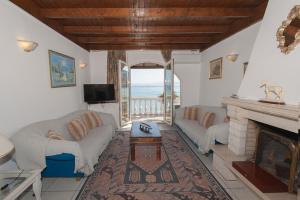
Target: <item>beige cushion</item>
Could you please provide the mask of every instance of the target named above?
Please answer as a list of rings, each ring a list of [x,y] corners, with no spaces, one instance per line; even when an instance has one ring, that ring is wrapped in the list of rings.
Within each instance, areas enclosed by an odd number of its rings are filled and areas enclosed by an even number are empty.
[[[86,136],[87,136],[88,132],[88,130],[85,124],[82,120],[78,119],[73,119],[75,120],[70,121],[67,126],[68,130],[70,134],[74,139],[78,141],[82,139]]]
[[[203,127],[208,128],[213,125],[215,117],[215,114],[211,112],[207,112],[205,113],[204,113],[199,122]]]
[[[58,140],[64,140],[64,138],[61,133],[58,132],[54,130],[49,130],[47,136],[48,138]]]
[[[92,111],[91,111],[84,113],[82,117],[83,121],[87,127],[88,129],[92,129],[103,125],[103,123],[101,119],[97,113]]]
[[[193,120],[197,120],[198,116],[198,114],[199,108],[197,107],[185,107],[184,114],[184,119]]]

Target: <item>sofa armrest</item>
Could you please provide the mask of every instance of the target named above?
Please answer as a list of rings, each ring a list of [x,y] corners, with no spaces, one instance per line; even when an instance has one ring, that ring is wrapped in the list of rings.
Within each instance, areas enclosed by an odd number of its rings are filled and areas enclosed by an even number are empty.
[[[63,153],[67,153],[71,154],[75,156],[75,170],[77,171],[82,168],[84,167],[84,157],[83,157],[81,149],[78,142],[74,141],[62,140],[48,139],[48,143],[46,149],[45,156],[50,156],[59,154]]]
[[[207,133],[208,134],[213,136],[213,139],[223,144],[228,144],[229,128],[229,123],[221,123],[212,126],[208,128]]]
[[[228,144],[229,126],[229,124],[227,123],[221,123],[212,126],[208,128],[205,134],[205,139],[203,140],[203,144],[200,150],[201,150],[202,153],[208,153],[211,148],[211,145],[216,143],[214,142],[217,141],[223,144]]]
[[[175,115],[174,119],[176,120],[177,119],[183,119],[184,117],[184,108],[182,107],[175,109]]]

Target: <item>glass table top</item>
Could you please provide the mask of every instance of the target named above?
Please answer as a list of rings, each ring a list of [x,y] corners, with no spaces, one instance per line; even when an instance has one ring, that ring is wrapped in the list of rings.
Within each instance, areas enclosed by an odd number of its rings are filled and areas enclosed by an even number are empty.
[[[0,199],[3,199],[20,185],[28,178],[32,175],[33,175],[33,172],[24,170],[25,171],[1,171],[0,169],[0,188],[4,187],[5,185],[9,184],[5,189],[1,190],[0,191]]]

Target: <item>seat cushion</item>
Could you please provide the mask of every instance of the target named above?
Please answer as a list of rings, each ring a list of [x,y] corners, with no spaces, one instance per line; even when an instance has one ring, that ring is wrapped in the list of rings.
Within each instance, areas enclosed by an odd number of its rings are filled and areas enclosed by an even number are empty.
[[[87,136],[78,142],[85,160],[89,167],[92,172],[93,170],[93,166],[98,162],[98,158],[109,142],[111,141],[112,137],[113,130],[111,125],[104,125],[99,127],[98,127],[91,130]]]
[[[201,140],[207,131],[208,130],[201,126],[197,120],[188,120],[184,119],[182,120],[177,120],[176,119],[175,124],[179,126],[186,135],[188,135],[191,140],[198,145],[199,145],[199,140]]]

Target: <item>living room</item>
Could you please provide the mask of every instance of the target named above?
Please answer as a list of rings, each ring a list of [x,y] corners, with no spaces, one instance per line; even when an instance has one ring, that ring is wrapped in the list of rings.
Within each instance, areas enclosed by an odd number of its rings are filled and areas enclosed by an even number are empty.
[[[299,84],[299,32],[300,0],[208,1],[204,0],[180,1],[137,0],[120,2],[116,0],[106,1],[93,1],[4,0],[0,2],[2,61],[0,84],[1,97],[0,156],[0,199],[228,199],[299,199],[300,166],[299,157],[300,101]],[[129,86],[134,78],[133,69],[161,68],[160,98],[144,100],[139,104],[134,104],[133,87]],[[108,101],[100,98],[93,102],[87,99],[86,86],[109,87],[113,97]],[[133,136],[140,131],[141,122],[148,124],[154,136],[146,142]],[[180,106],[176,104],[174,76],[181,82],[178,90]],[[260,171],[261,177],[250,174],[251,170]],[[148,79],[155,81],[155,73],[149,72]],[[283,149],[278,157],[276,149]],[[160,116],[159,120],[153,120],[153,116]],[[138,121],[136,116],[143,116]]]

